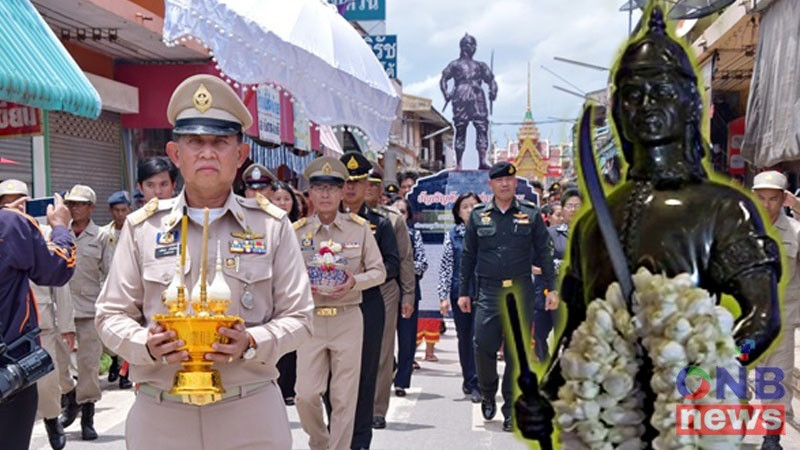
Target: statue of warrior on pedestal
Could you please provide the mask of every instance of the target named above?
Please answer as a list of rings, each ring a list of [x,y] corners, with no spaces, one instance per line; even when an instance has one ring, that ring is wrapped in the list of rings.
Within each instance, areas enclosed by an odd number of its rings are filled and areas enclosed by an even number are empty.
[[[456,130],[455,147],[457,170],[461,170],[466,138],[467,125],[472,122],[476,132],[476,147],[479,159],[479,169],[488,171],[489,167],[485,160],[488,143],[489,110],[481,83],[486,83],[489,87],[489,100],[493,102],[496,98],[498,88],[491,70],[486,63],[472,60],[477,47],[476,38],[466,33],[460,42],[460,58],[449,63],[443,71],[440,81],[440,89],[447,103],[452,101],[453,109],[453,120]],[[449,79],[454,79],[454,86],[452,90],[448,90],[448,83]]]

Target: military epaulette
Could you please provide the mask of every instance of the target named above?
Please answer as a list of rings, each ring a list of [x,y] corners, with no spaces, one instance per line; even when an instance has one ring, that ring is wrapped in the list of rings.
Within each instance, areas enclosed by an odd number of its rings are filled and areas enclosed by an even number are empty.
[[[371,211],[374,213],[383,217],[388,217],[388,213],[378,208],[370,208],[370,212]]]
[[[480,208],[484,208],[490,204],[488,203],[479,203],[473,207],[473,210],[480,209]]]
[[[128,215],[128,219],[132,225],[138,225],[156,213],[157,211],[171,209],[173,204],[173,199],[160,200],[154,197],[142,207],[133,212]]]
[[[360,216],[354,213],[350,213],[349,216],[351,220],[362,226],[366,224],[367,220]]]
[[[277,219],[281,219],[288,214],[285,211],[273,204],[265,197],[258,192],[256,195],[256,200],[260,208],[268,214]],[[244,206],[247,206],[246,202]]]
[[[307,218],[303,217],[296,221],[292,224],[294,230],[297,230],[301,228],[306,225],[307,221]]]
[[[521,205],[528,207],[537,208],[537,205],[531,202],[526,199],[520,199],[519,201]]]

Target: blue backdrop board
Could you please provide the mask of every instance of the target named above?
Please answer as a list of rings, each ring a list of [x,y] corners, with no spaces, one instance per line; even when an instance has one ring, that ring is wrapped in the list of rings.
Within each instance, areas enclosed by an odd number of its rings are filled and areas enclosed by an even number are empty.
[[[471,170],[458,171],[452,170],[444,170],[430,176],[419,179],[407,196],[409,202],[414,212],[413,218],[414,228],[422,233],[429,266],[420,283],[422,294],[419,308],[421,313],[439,311],[439,301],[437,291],[438,277],[444,236],[454,225],[452,207],[460,194],[471,191],[476,193],[483,202],[490,201],[492,197],[487,171]],[[518,178],[516,197],[538,204],[538,196],[525,178]]]

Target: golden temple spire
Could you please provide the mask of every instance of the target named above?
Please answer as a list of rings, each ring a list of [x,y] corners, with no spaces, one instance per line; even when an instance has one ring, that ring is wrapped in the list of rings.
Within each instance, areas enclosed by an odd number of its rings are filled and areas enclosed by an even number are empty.
[[[530,60],[528,63],[528,68],[527,89],[527,111],[531,111],[531,77],[530,64]]]

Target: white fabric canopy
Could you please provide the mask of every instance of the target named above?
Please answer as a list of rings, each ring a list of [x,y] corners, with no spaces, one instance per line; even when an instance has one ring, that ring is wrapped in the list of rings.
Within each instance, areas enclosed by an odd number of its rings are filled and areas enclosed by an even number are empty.
[[[800,159],[800,84],[797,79],[800,75],[800,10],[796,0],[777,0],[763,13],[759,25],[758,44],[746,115],[746,133],[742,148],[742,156],[757,167],[771,167],[781,162]]]
[[[321,0],[165,0],[164,40],[172,45],[185,36],[193,36],[212,49],[222,72],[239,83],[253,85],[273,81],[291,92],[312,120],[323,125],[354,125],[364,130],[372,142],[380,146],[386,145],[391,123],[395,118],[400,99],[379,61],[355,29],[337,13],[336,7]]]

